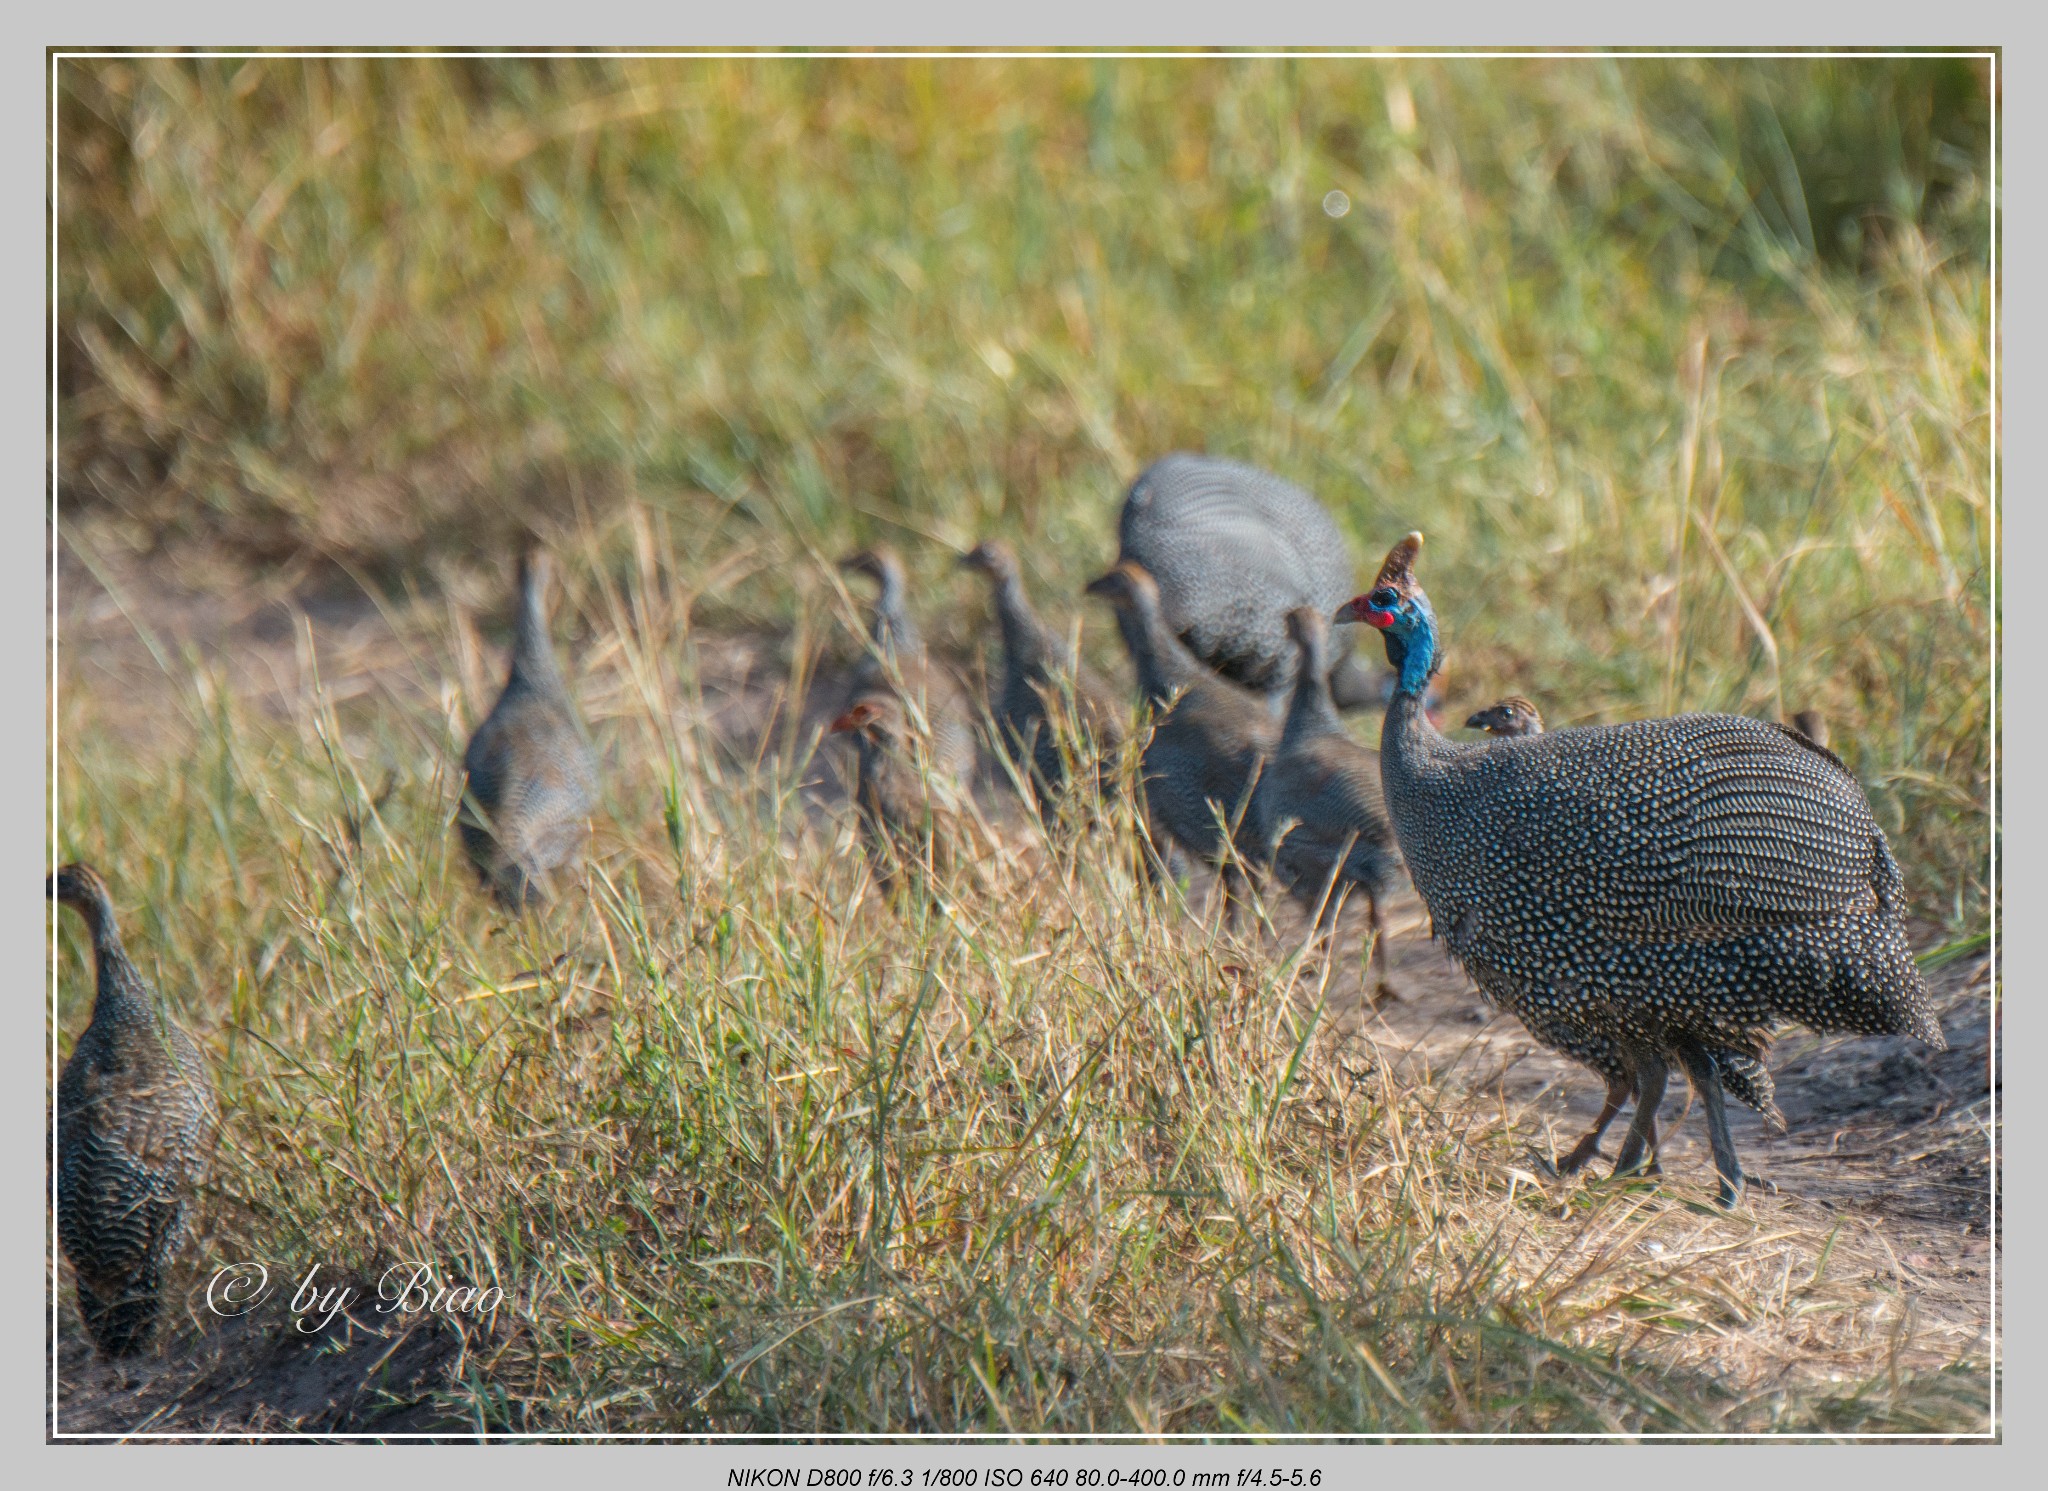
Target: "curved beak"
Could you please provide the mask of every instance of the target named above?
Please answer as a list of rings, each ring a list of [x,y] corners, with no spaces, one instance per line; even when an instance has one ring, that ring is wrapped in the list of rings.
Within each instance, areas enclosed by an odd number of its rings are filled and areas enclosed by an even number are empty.
[[[1371,606],[1366,596],[1361,595],[1344,604],[1332,615],[1332,623],[1362,623],[1379,630],[1384,630],[1392,623],[1392,613],[1379,611]]]

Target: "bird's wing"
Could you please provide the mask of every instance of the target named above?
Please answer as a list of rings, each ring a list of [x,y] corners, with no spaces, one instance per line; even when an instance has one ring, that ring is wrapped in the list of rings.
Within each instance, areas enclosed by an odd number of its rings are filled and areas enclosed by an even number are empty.
[[[1838,761],[1804,747],[1773,725],[1737,716],[1696,715],[1534,737],[1519,748],[1485,753],[1505,767],[1496,784],[1518,805],[1494,859],[1500,869],[1546,880],[1570,910],[1614,933],[1712,932],[1819,920],[1873,903],[1879,833],[1861,788]]]

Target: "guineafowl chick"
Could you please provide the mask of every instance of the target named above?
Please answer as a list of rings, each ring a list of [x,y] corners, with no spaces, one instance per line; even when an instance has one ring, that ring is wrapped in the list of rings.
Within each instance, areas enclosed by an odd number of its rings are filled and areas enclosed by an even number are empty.
[[[56,1214],[60,1246],[73,1267],[84,1326],[99,1349],[112,1357],[133,1354],[149,1343],[159,1318],[164,1275],[186,1234],[190,1194],[203,1179],[217,1116],[213,1090],[197,1045],[170,1018],[162,997],[147,984],[123,948],[107,886],[87,864],[69,864],[48,879],[48,894],[82,916],[91,939],[97,977],[93,1014],[58,1078],[56,1130]]]
[[[1254,792],[1252,814],[1262,852],[1303,909],[1318,913],[1318,926],[1333,924],[1343,895],[1353,886],[1367,894],[1375,957],[1381,957],[1379,901],[1396,887],[1401,863],[1382,795],[1377,754],[1356,743],[1346,732],[1329,692],[1327,657],[1328,624],[1314,607],[1299,607],[1287,615],[1290,636],[1300,654],[1293,694],[1277,747]]]
[[[557,663],[550,637],[546,598],[551,566],[546,552],[532,548],[518,562],[515,640],[506,685],[468,744],[464,757],[464,797],[459,823],[463,845],[481,880],[505,908],[520,911],[545,903],[557,878],[571,870],[581,857],[600,793],[596,764]]]
[[[869,630],[869,650],[855,666],[842,713],[880,689],[895,693],[911,721],[930,736],[932,768],[943,776],[966,784],[977,767],[972,714],[966,693],[951,670],[929,658],[921,631],[907,605],[905,568],[897,552],[885,545],[848,554],[839,561],[840,569],[872,579],[878,587]]]
[[[1542,734],[1544,729],[1542,718],[1536,706],[1524,697],[1511,695],[1472,715],[1465,722],[1467,728],[1478,729],[1501,738],[1509,738]]]
[[[1119,517],[1119,560],[1142,566],[1155,578],[1169,626],[1204,664],[1262,695],[1276,713],[1284,708],[1297,658],[1284,627],[1287,611],[1311,604],[1326,616],[1352,592],[1353,566],[1348,545],[1328,513],[1307,491],[1259,468],[1211,456],[1183,452],[1166,455],[1145,468],[1128,489]],[[1333,697],[1342,708],[1366,707],[1380,697],[1374,678],[1353,656],[1354,628],[1346,626],[1333,638],[1330,650]]]
[[[1808,709],[1796,712],[1792,717],[1791,726],[1824,749],[1830,745],[1829,729],[1826,718],[1819,710]]]
[[[954,868],[964,786],[932,766],[930,737],[915,727],[897,694],[883,687],[861,697],[831,724],[829,732],[852,735],[857,751],[854,795],[863,845],[884,892],[892,897],[911,873],[945,878]]]
[[[1142,566],[1123,561],[1085,587],[1087,593],[1111,604],[1152,718],[1151,734],[1141,753],[1140,773],[1156,840],[1168,836],[1191,854],[1222,868],[1226,911],[1234,915],[1242,878],[1230,855],[1233,844],[1244,859],[1257,859],[1255,836],[1244,824],[1250,796],[1263,768],[1278,743],[1278,726],[1259,696],[1207,668],[1184,645],[1165,620],[1157,585]]]
[[[1078,661],[1070,645],[1049,631],[1027,597],[1015,551],[1000,540],[987,540],[961,557],[960,563],[988,578],[1003,643],[1003,669],[994,711],[1004,747],[1031,780],[1040,816],[1049,827],[1058,817],[1057,797],[1065,782],[1068,756],[1095,757],[1100,789],[1107,793],[1124,732],[1122,714],[1114,692],[1094,671]],[[1062,741],[1055,721],[1069,718],[1086,733],[1082,741]]]
[[[1908,1033],[1939,1049],[1946,1044],[1905,934],[1903,877],[1859,783],[1836,757],[1797,731],[1741,716],[1694,714],[1461,746],[1444,739],[1419,707],[1441,646],[1435,614],[1413,571],[1423,538],[1413,532],[1390,552],[1373,588],[1337,613],[1379,629],[1400,680],[1381,740],[1382,782],[1401,847],[1434,929],[1490,999],[1517,1015],[1538,1040],[1593,1067],[1609,1086],[1601,1117],[1560,1168],[1575,1169],[1594,1157],[1602,1133],[1631,1095],[1637,1103],[1616,1173],[1656,1163],[1656,1114],[1672,1061],[1686,1070],[1704,1106],[1724,1204],[1733,1204],[1746,1180],[1729,1136],[1723,1093],[1768,1109],[1771,1089],[1762,1061],[1774,1029],[1792,1021],[1822,1032]]]

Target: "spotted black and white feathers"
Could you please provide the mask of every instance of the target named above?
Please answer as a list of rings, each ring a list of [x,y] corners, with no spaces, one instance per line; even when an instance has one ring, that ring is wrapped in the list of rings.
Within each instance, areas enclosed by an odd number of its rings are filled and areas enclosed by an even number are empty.
[[[1352,592],[1353,572],[1349,548],[1326,510],[1303,489],[1252,466],[1201,454],[1174,453],[1155,461],[1138,476],[1127,492],[1119,520],[1120,559],[1147,569],[1158,586],[1167,623],[1197,658],[1213,669],[1265,696],[1274,709],[1284,706],[1297,658],[1284,626],[1288,610],[1309,604],[1326,616]],[[1346,709],[1378,701],[1377,684],[1353,657],[1354,628],[1346,626],[1333,636],[1330,652],[1333,698]]]
[[[1638,1101],[1623,1166],[1655,1161],[1655,1104],[1672,1063],[1682,1066],[1702,1094],[1727,1201],[1743,1183],[1719,1108],[1721,1089],[1768,1112],[1772,1091],[1763,1060],[1773,1028],[1793,1020],[1819,1031],[1911,1034],[1937,1047],[1945,1044],[1905,935],[1903,878],[1859,784],[1839,759],[1795,730],[1739,716],[1699,714],[1454,745],[1433,728],[1419,704],[1438,649],[1434,613],[1412,573],[1419,533],[1394,548],[1374,588],[1338,613],[1380,628],[1401,679],[1381,741],[1382,782],[1401,848],[1439,936],[1489,997],[1517,1015],[1539,1040],[1586,1063]],[[1566,1168],[1590,1159],[1615,1103]]]
[[[149,1344],[161,1312],[164,1276],[186,1234],[191,1192],[203,1179],[217,1115],[213,1089],[197,1045],[170,1018],[161,998],[143,979],[122,946],[106,884],[90,866],[72,863],[49,878],[50,896],[80,913],[92,939],[97,989],[91,1018],[58,1078],[56,1123],[56,1214],[60,1247],[72,1265],[80,1310],[87,1332],[102,1351],[115,1356],[132,1354]]]
[[[504,690],[469,742],[464,755],[464,797],[457,821],[465,850],[480,879],[502,905],[517,911],[541,904],[582,855],[600,794],[596,764],[558,666],[549,633],[546,604],[549,564],[546,554],[536,549],[520,556],[514,649]]]

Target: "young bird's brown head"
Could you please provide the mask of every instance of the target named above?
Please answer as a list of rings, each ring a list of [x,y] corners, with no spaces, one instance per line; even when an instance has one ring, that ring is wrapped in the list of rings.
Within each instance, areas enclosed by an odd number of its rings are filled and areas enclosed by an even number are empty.
[[[1508,696],[1485,709],[1472,714],[1465,723],[1468,728],[1478,729],[1502,737],[1515,737],[1540,734],[1544,728],[1540,714],[1535,705],[1522,696]]]

